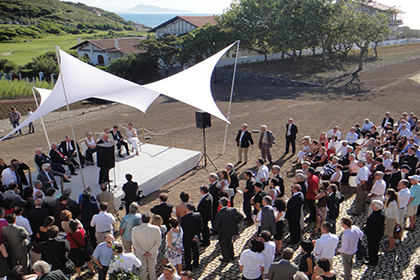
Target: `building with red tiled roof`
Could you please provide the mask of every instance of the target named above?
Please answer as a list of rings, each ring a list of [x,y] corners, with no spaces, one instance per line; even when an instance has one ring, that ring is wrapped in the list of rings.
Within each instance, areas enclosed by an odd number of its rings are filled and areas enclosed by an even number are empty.
[[[122,56],[129,53],[142,53],[147,52],[139,47],[140,43],[143,38],[135,37],[125,37],[127,38],[103,39],[91,39],[80,42],[75,46],[74,46],[69,49],[76,49],[80,57],[87,57],[93,65],[108,65],[111,60]]]
[[[209,22],[213,25],[216,25],[216,23],[213,16],[175,16],[175,17],[159,25],[148,31],[151,33],[155,33],[156,37],[162,36],[165,34],[178,35],[185,34],[199,27],[205,26],[204,25]]]

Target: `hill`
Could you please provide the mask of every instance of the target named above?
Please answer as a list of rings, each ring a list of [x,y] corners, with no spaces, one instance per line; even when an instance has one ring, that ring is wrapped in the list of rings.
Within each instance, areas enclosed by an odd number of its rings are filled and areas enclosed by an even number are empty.
[[[81,23],[89,25],[113,25],[117,24],[124,25],[128,23],[125,20],[116,14],[111,12],[106,11],[99,8],[88,6],[82,3],[64,2],[57,0],[0,0],[0,18],[3,23],[13,23],[30,25],[45,22],[52,22],[69,26],[76,26]]]
[[[150,5],[139,4],[139,5],[133,7],[127,10],[119,12],[120,13],[122,14],[127,13],[191,13],[191,11],[180,10],[163,8],[161,7]]]

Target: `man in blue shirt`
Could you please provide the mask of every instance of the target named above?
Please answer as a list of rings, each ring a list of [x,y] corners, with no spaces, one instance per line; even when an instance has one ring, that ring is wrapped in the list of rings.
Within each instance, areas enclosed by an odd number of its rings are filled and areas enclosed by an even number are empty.
[[[106,280],[106,276],[109,266],[111,260],[113,256],[113,251],[112,247],[114,243],[114,238],[112,234],[107,234],[105,238],[105,241],[101,243],[98,245],[93,253],[93,259],[99,268],[98,276],[98,280]]]
[[[129,207],[129,214],[128,214],[122,218],[120,227],[119,231],[120,233],[124,249],[126,253],[132,252],[132,248],[131,235],[132,229],[142,223],[142,215],[138,213],[140,207],[139,206],[136,202],[132,202]]]

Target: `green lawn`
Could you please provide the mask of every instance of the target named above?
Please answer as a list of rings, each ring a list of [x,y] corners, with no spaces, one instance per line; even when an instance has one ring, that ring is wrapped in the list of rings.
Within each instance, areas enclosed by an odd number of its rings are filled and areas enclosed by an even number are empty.
[[[40,39],[28,39],[24,41],[17,43],[0,43],[0,59],[7,59],[15,62],[19,65],[23,65],[31,61],[31,58],[35,57],[44,53],[48,51],[55,51],[55,46],[59,46],[63,50],[67,51],[71,47],[77,44],[77,38],[80,36],[83,40],[88,38],[92,38],[94,34],[89,34],[73,35],[69,35],[57,36],[51,36]],[[142,32],[126,31],[125,34],[132,34],[137,36],[146,35],[146,31]],[[95,33],[96,34],[106,34],[109,32],[107,31]]]

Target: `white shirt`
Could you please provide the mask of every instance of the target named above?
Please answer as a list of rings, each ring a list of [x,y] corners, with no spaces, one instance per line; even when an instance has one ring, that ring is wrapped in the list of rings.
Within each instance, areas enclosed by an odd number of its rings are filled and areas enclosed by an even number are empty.
[[[388,207],[386,207],[385,211],[385,215],[387,218],[394,219],[397,224],[400,224],[399,215],[398,203],[395,200],[391,202]]]
[[[9,186],[10,183],[17,182],[17,178],[15,172],[16,171],[13,171],[9,168],[7,168],[3,170],[2,175],[2,182],[4,186]]]
[[[24,227],[27,232],[28,232],[29,236],[33,235],[33,233],[30,224],[29,220],[24,217],[20,215],[21,216],[16,216],[16,220],[15,224],[18,226]]]
[[[119,269],[120,268],[125,271],[132,271],[134,265],[135,266],[139,268],[140,268],[142,264],[140,260],[132,253],[125,253],[118,255],[114,256],[110,263],[109,267],[108,274],[110,274],[114,271]]]
[[[264,242],[265,248],[263,252],[261,253],[264,255],[265,263],[264,270],[264,274],[267,274],[271,265],[273,262],[275,256],[276,246],[275,242],[273,241],[267,241],[269,242]]]
[[[333,129],[329,130],[327,133],[326,131],[326,136],[329,138],[331,138],[334,134],[337,138],[337,140],[341,140],[341,133],[338,129],[335,133],[334,130],[335,129]]]
[[[343,175],[341,170],[340,170],[337,172],[333,173],[333,174],[330,179],[330,182],[341,182],[342,177]]]
[[[261,182],[261,179],[264,178],[266,182],[267,181],[269,177],[269,170],[267,166],[266,165],[262,165],[259,169],[257,174],[256,176],[256,180],[257,182]]]
[[[369,176],[371,172],[369,171],[368,167],[364,166],[363,168],[360,168],[357,174],[356,178],[356,182],[358,185],[363,181],[367,181]]]
[[[399,190],[398,194],[399,204],[400,209],[406,208],[411,195],[410,189],[406,188]]]
[[[371,193],[374,194],[381,196],[383,196],[385,194],[386,188],[386,182],[382,179],[377,181],[376,181],[373,187],[372,188]]]
[[[172,280],[181,280],[181,276],[177,275],[179,274],[175,274],[174,273],[173,278]],[[165,276],[164,275],[163,273],[159,278],[156,279],[159,280],[166,280]]]
[[[340,253],[343,253],[348,255],[352,255],[356,253],[357,252],[358,244],[358,240],[362,238],[364,234],[363,233],[360,229],[360,228],[354,225],[352,225],[350,229],[345,229],[342,236],[341,248],[339,250]]]
[[[358,135],[357,133],[353,132],[349,132],[346,137],[346,139],[348,142],[349,143],[353,143],[357,141],[359,136]]]
[[[242,131],[239,141],[240,142],[241,142],[245,132],[247,131],[245,130],[246,131]]]
[[[393,167],[392,169],[392,164],[393,160],[390,158],[386,158],[388,159],[383,160],[383,164],[385,168],[385,174],[390,174],[391,171],[392,173]]]
[[[244,251],[243,251],[240,256],[239,265],[243,266],[243,270],[242,275],[245,277],[249,279],[255,279],[261,276],[261,267],[265,267],[265,261],[264,256],[262,253],[258,253],[254,252],[249,249],[248,249]]]
[[[337,235],[330,233],[325,233],[327,234],[322,234],[322,236],[316,241],[314,250],[315,258],[318,259],[327,258],[325,259],[330,259],[334,257],[336,248],[339,241],[339,239]]]
[[[115,219],[113,215],[104,211],[101,211],[100,213],[93,216],[91,221],[91,225],[92,227],[96,227],[96,232],[102,233],[103,232],[112,231],[113,227],[114,222],[115,224]]]
[[[336,148],[336,156],[342,157],[343,156],[347,154],[347,150],[349,146],[347,145],[343,146],[341,143],[340,146],[337,150]]]
[[[403,130],[401,130],[399,134],[399,136],[406,136],[407,138],[407,139],[411,137],[413,134],[407,129]]]

